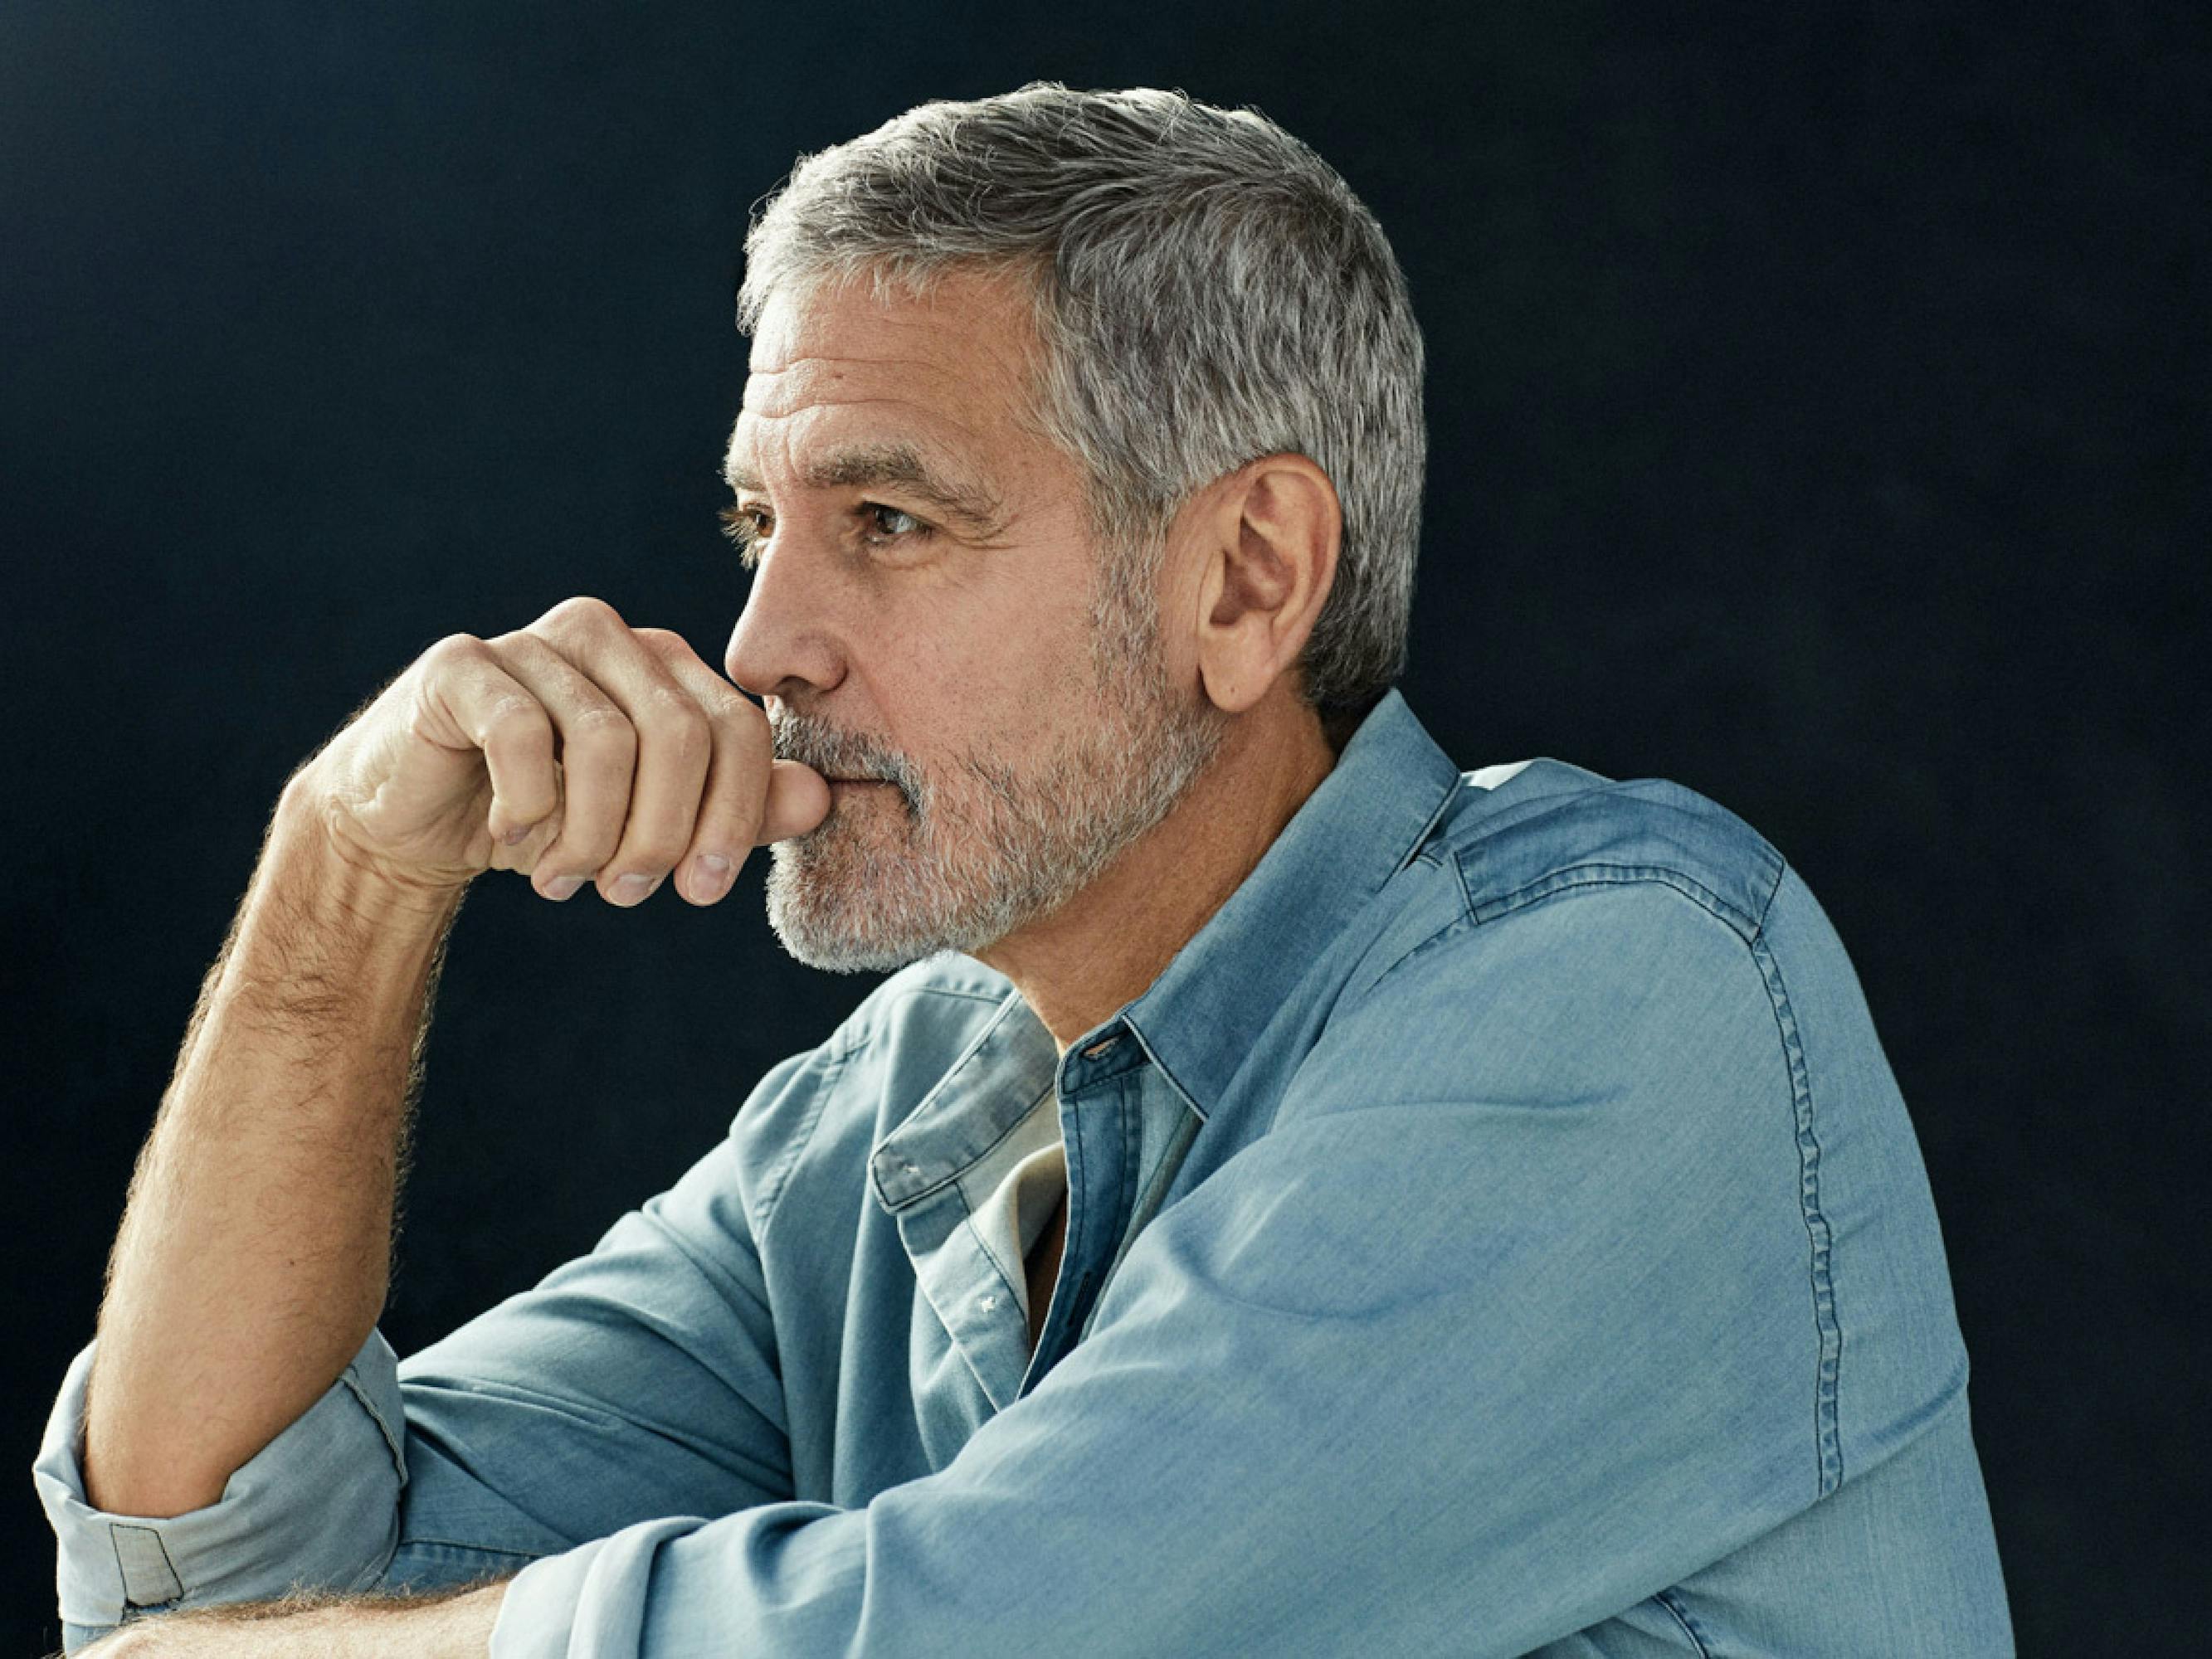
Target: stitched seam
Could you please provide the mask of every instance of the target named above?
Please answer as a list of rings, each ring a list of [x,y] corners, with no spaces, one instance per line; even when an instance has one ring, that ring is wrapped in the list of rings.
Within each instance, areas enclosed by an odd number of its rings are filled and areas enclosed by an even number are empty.
[[[1778,857],[1773,881],[1759,907],[1756,921],[1756,931],[1763,934],[1765,921],[1778,894],[1780,887],[1789,873],[1790,867],[1787,861]]]
[[[1650,881],[1673,887],[1726,921],[1747,941],[1757,934],[1760,921],[1687,875],[1668,866],[1641,866],[1593,862],[1553,872],[1520,889],[1472,908],[1474,921],[1486,922],[1561,890],[1583,886]]]
[[[171,1607],[187,1593],[166,1547],[166,1541],[159,1529],[147,1526],[110,1523],[111,1546],[116,1556],[119,1579],[123,1585],[126,1607],[146,1610]],[[177,1587],[174,1594],[157,1602],[142,1603],[132,1600],[130,1589],[130,1573],[123,1559],[120,1547],[120,1533],[126,1529],[135,1534],[143,1533],[151,1537],[161,1555],[169,1582]]]
[[[1752,952],[1759,967],[1773,1007],[1788,1065],[1800,1159],[1801,1209],[1808,1239],[1810,1285],[1818,1346],[1814,1414],[1819,1496],[1826,1497],[1842,1479],[1839,1438],[1838,1381],[1842,1334],[1836,1314],[1832,1270],[1832,1233],[1819,1200],[1820,1148],[1815,1128],[1808,1069],[1798,1029],[1778,963],[1762,936],[1751,940]]]
[[[1024,1125],[1029,1116],[1045,1098],[1056,1091],[1058,1085],[1056,1076],[1020,1115],[1006,1124],[988,1146],[966,1162],[898,1201],[896,1207],[902,1210],[949,1187],[961,1187],[967,1175],[985,1160]],[[963,1207],[968,1203],[963,1191]]]
[[[409,1537],[401,1540],[399,1549],[432,1548],[448,1549],[471,1555],[496,1555],[522,1560],[533,1560],[543,1558],[532,1553],[433,1537]]]
[[[1389,978],[1431,951],[1479,924],[1471,915],[1463,915],[1454,918],[1413,946],[1381,974],[1362,995],[1362,1001]]]
[[[1743,938],[1759,969],[1775,1016],[1791,1089],[1794,1131],[1799,1151],[1801,1214],[1809,1241],[1809,1280],[1818,1347],[1814,1408],[1817,1493],[1824,1497],[1841,1482],[1838,1385],[1842,1336],[1835,1310],[1832,1267],[1832,1232],[1819,1200],[1820,1148],[1814,1125],[1808,1072],[1800,1036],[1778,964],[1765,939],[1762,927],[1783,876],[1780,872],[1755,919],[1681,872],[1668,867],[1590,864],[1560,871],[1476,908],[1468,921],[1443,928],[1406,955],[1382,977],[1387,978],[1461,932],[1559,894],[1647,881],[1673,888],[1733,928]]]
[[[1410,948],[1358,994],[1362,1004],[1389,978],[1468,930],[1554,896],[1584,890],[1647,882],[1674,888],[1748,941],[1757,937],[1758,922],[1690,878],[1667,866],[1637,866],[1597,864],[1579,866],[1548,875],[1527,886],[1476,907],[1467,890],[1464,868],[1455,860],[1469,906],[1468,914],[1453,919]]]
[[[1671,1589],[1658,1592],[1653,1598],[1671,1614],[1692,1644],[1698,1659],[1711,1659],[1711,1655],[1699,1632],[1683,1607],[1679,1606]]]
[[[339,1379],[380,1431],[395,1468],[400,1486],[404,1488],[410,1481],[404,1450],[404,1434],[387,1421],[368,1389],[360,1377],[356,1365],[349,1364]]]
[[[1449,862],[1458,885],[1464,915],[1468,917],[1472,916],[1475,908],[1475,900],[1466,867],[1467,859],[1455,850]]]

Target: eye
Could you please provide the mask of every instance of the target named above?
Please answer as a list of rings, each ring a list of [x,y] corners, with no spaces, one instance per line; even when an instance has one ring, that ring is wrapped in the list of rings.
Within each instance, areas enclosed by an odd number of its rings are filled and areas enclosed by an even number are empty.
[[[931,526],[903,510],[879,503],[864,502],[859,509],[864,523],[872,533],[866,538],[871,540],[921,539],[933,533]]]
[[[758,563],[761,545],[773,532],[773,517],[763,508],[744,504],[734,504],[720,510],[724,534],[738,550],[740,564],[750,571]]]

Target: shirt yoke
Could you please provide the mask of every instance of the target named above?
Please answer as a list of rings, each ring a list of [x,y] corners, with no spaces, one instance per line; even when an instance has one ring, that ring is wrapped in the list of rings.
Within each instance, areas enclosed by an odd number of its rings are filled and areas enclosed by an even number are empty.
[[[1469,918],[1483,921],[1571,885],[1648,879],[1671,885],[1696,899],[1749,940],[1757,935],[1786,867],[1780,853],[1744,820],[1709,798],[1670,780],[1649,778],[1614,781],[1559,761],[1534,761],[1501,791],[1489,808],[1447,814],[1434,849],[1458,869]]]

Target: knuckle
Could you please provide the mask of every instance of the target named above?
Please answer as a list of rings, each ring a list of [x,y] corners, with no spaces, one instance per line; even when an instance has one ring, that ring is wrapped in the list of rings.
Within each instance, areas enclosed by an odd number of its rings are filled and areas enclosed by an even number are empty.
[[[670,744],[678,754],[687,758],[706,754],[711,744],[711,726],[704,711],[692,697],[673,688],[660,688],[650,694],[645,716],[653,727],[656,735]]]
[[[489,648],[502,654],[518,653],[537,654],[550,652],[551,648],[539,634],[533,630],[538,624],[515,629],[494,636],[485,642]]]
[[[773,729],[764,712],[758,705],[740,696],[732,695],[720,711],[721,725],[748,752],[764,756],[773,749]]]
[[[609,603],[594,596],[577,595],[563,600],[550,608],[541,619],[544,623],[576,629],[602,629],[610,623],[620,625],[622,618]]]
[[[480,747],[489,748],[496,743],[504,755],[549,758],[552,750],[552,726],[541,705],[526,695],[509,694],[501,696],[483,712],[475,738]]]
[[[569,720],[566,735],[568,743],[624,753],[635,751],[638,737],[630,719],[617,706],[606,704],[592,706],[579,712]]]
[[[439,639],[422,653],[422,659],[426,665],[435,665],[479,660],[489,653],[486,642],[470,632],[456,632]]]
[[[483,723],[487,731],[512,726],[520,731],[550,730],[550,725],[542,705],[533,697],[523,693],[511,692],[499,696],[486,708]]]
[[[665,874],[675,866],[688,844],[689,837],[682,835],[653,834],[638,836],[624,843],[623,857],[617,860],[626,870],[634,869],[648,873]]]

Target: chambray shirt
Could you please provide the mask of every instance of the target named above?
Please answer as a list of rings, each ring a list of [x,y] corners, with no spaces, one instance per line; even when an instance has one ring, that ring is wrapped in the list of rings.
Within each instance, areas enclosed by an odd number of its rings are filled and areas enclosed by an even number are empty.
[[[292,1583],[397,1589],[515,1572],[490,1646],[494,1658],[1003,1659],[1091,1656],[1969,1656],[2011,1653],[2008,1615],[1968,1417],[1967,1367],[1914,1133],[1845,954],[1807,884],[1760,836],[1705,798],[1664,780],[1615,782],[1550,758],[1462,774],[1393,693],[1237,890],[1155,982],[1062,1054],[1005,979],[963,957],[938,957],[889,977],[825,1042],[773,1068],[685,1176],[614,1224],[593,1251],[400,1363],[377,1334],[323,1398],[234,1474],[216,1504],[170,1520],[113,1516],[87,1507],[77,1462],[88,1347],[70,1367],[35,1469],[60,1544],[59,1599],[71,1648],[137,1610],[275,1595]],[[1068,1185],[1065,1255],[1033,1354],[1008,1181],[1058,1142]]]

